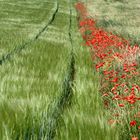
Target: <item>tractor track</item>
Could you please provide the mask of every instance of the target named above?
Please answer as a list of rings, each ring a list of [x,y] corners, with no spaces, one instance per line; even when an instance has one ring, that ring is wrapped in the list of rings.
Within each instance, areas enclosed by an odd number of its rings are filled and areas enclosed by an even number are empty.
[[[71,47],[70,59],[68,64],[67,73],[65,78],[62,84],[62,93],[54,102],[50,107],[48,112],[49,116],[48,115],[47,132],[47,140],[52,140],[54,139],[57,127],[59,125],[59,121],[64,111],[65,107],[71,103],[71,100],[73,93],[74,78],[75,72],[75,61],[73,47],[72,30],[72,13],[71,4],[71,0],[69,0],[70,4],[69,17],[69,25],[68,34]]]
[[[30,45],[38,39],[44,31],[48,29],[49,25],[51,25],[53,22],[57,13],[58,13],[59,7],[59,5],[58,0],[56,0],[56,1],[55,5],[56,3],[55,9],[51,17],[48,22],[38,33],[39,34],[35,34],[37,35],[29,41],[28,41],[23,44],[19,46],[17,46],[12,50],[6,54],[1,57],[3,58],[0,58],[0,65],[2,65],[7,61],[11,59],[11,57],[20,52],[28,46]]]

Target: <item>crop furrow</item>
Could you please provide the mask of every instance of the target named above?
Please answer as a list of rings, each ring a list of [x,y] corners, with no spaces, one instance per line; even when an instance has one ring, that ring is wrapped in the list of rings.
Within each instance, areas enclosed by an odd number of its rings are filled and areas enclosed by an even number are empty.
[[[69,14],[70,18],[69,16],[69,28],[68,32],[69,40],[71,45],[71,49],[70,60],[68,66],[67,74],[62,85],[62,92],[61,96],[60,96],[57,98],[49,109],[49,117],[48,121],[49,119],[47,126],[47,140],[52,140],[54,138],[55,134],[55,132],[57,128],[59,121],[60,118],[66,106],[70,103],[73,91],[74,78],[75,70],[75,61],[73,49],[73,45],[72,34],[71,35],[72,29],[71,31],[72,23],[72,10],[70,6]],[[71,6],[71,2],[70,0],[70,4]]]
[[[47,30],[48,27],[50,27],[48,26],[52,24],[54,20],[59,9],[59,5],[58,0],[56,2],[56,6],[54,11],[51,17],[48,22],[39,32],[36,36],[29,41],[28,41],[23,44],[19,46],[17,46],[12,50],[8,53],[2,56],[2,58],[0,60],[0,65],[1,65],[7,61],[8,59],[9,61],[11,57],[15,55],[15,54],[20,52],[28,46],[30,45],[38,39],[45,30]]]

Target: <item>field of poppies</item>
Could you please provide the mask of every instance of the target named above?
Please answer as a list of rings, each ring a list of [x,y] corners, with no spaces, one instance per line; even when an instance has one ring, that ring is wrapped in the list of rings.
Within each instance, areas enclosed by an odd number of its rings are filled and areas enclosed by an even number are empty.
[[[108,121],[110,125],[114,125],[115,129],[117,126],[121,130],[120,135],[120,139],[130,139],[132,136],[132,140],[137,139],[140,134],[140,123],[139,119],[140,115],[139,108],[140,108],[139,104],[140,96],[140,88],[139,84],[140,80],[140,75],[139,71],[140,69],[139,65],[140,53],[140,49],[137,44],[131,45],[130,41],[123,38],[110,32],[108,32],[103,29],[96,26],[96,21],[89,16],[86,8],[83,3],[77,3],[76,8],[79,14],[79,26],[81,34],[86,44],[90,49],[92,59],[96,70],[99,74],[100,82],[100,95],[102,99],[105,109],[110,112]]]
[[[140,67],[139,28],[139,22],[140,2],[137,0],[132,1],[128,0],[53,0],[55,1],[47,0],[5,0],[7,1],[0,0],[0,84],[0,140],[68,140],[139,140],[140,138],[140,84]]]

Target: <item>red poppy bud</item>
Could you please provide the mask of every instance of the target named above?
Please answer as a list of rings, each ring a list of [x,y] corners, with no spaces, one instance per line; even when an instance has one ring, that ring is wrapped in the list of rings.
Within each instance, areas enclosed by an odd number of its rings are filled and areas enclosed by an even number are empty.
[[[124,107],[124,104],[119,104],[119,107]]]

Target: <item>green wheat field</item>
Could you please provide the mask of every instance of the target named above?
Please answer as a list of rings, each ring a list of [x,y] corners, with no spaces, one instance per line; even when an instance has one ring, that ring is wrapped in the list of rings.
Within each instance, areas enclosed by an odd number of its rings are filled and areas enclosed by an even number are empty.
[[[109,126],[106,117],[108,112],[104,108],[99,93],[100,82],[99,81],[99,73],[96,73],[93,67],[91,55],[89,49],[84,44],[78,29],[77,14],[75,7],[76,0],[0,0],[0,140],[83,140],[119,140],[119,132],[112,127]],[[91,16],[97,19],[97,26],[105,29],[119,35],[132,40],[132,43],[140,44],[140,20],[139,16],[140,10],[140,0],[81,0],[86,4]]]

